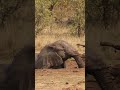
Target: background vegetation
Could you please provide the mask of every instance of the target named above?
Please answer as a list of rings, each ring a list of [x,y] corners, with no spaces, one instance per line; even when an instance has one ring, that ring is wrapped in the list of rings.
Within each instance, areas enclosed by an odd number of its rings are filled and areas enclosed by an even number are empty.
[[[75,44],[81,43],[79,44],[84,44],[85,39],[84,35],[85,25],[85,0],[35,0],[35,33],[36,39],[35,37],[36,50],[39,51],[44,45],[55,41],[61,39],[66,41],[72,44],[77,48],[77,45]]]

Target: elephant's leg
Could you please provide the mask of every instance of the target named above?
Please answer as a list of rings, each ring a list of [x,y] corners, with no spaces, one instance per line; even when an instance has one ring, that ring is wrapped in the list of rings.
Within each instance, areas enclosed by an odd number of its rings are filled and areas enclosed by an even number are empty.
[[[79,52],[73,49],[71,50],[68,49],[68,52],[66,49],[66,51],[69,56],[74,58],[79,68],[84,68],[85,67],[85,63],[82,58],[80,54],[78,53]]]
[[[85,63],[80,56],[81,55],[76,55],[78,56],[74,56],[74,58],[79,68],[84,68],[85,67]]]

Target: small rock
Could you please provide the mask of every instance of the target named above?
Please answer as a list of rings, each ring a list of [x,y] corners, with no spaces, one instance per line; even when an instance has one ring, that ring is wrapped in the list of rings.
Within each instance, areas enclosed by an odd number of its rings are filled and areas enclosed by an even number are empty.
[[[67,81],[66,84],[69,84]]]

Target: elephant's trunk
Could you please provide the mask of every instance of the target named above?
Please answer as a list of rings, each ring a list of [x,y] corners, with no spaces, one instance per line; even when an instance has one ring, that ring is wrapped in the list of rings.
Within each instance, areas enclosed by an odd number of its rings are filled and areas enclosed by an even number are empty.
[[[102,90],[119,90],[119,89],[116,85],[115,80],[113,80],[113,77],[108,69],[109,68],[104,68],[106,69],[97,70],[94,72],[93,73],[94,76],[96,80],[99,84],[101,86]]]
[[[84,68],[85,67],[85,63],[80,56],[81,55],[76,55],[78,56],[74,56],[75,61],[76,61],[79,68]]]

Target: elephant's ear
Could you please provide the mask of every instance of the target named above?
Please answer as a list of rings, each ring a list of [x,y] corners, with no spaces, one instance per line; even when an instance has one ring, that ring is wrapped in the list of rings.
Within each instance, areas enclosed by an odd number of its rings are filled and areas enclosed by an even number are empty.
[[[48,58],[50,61],[50,65],[53,66],[59,66],[64,63],[63,62],[63,61],[61,57],[55,52],[52,52],[48,53]]]
[[[37,61],[36,66],[39,68],[48,68],[56,66],[61,66],[59,65],[63,64],[63,60],[62,59],[57,53],[53,52],[48,52],[44,54],[39,56]]]

